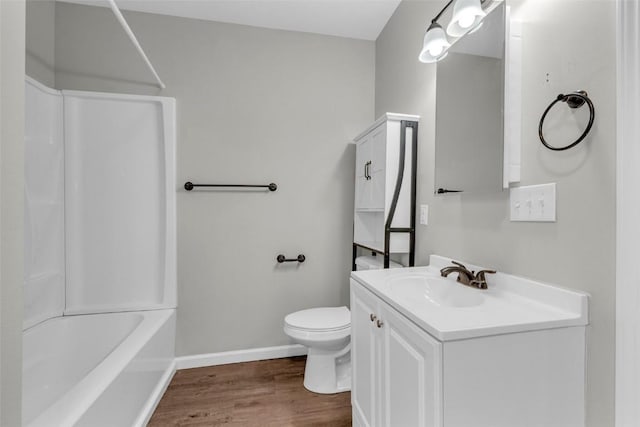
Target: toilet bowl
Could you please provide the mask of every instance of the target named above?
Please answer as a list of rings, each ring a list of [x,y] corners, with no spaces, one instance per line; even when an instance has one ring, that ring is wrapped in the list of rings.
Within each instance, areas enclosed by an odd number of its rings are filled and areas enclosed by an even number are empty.
[[[306,389],[315,393],[330,394],[351,390],[350,328],[350,312],[348,308],[344,307],[328,307],[308,309],[292,313],[285,317],[284,326],[284,332],[294,341],[307,347],[308,349],[304,378],[304,385]]]

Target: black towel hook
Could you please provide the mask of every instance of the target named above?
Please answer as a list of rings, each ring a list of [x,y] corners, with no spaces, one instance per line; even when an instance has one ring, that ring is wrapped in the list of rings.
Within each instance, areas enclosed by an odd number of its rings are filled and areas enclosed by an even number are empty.
[[[570,149],[580,143],[587,135],[590,131],[594,121],[595,115],[595,108],[586,91],[580,90],[567,95],[563,94],[559,94],[555,100],[548,106],[542,115],[539,124],[539,137],[543,145],[550,150],[559,151]],[[567,146],[559,147],[550,146],[546,141],[543,134],[543,124],[547,114],[554,105],[560,101],[565,102],[571,109],[579,108],[586,103],[588,105],[590,112],[590,116],[588,124],[585,130],[577,140]]]

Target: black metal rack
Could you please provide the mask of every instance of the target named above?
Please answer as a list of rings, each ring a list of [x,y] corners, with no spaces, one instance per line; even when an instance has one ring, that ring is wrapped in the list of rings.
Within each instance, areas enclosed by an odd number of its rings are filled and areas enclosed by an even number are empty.
[[[356,260],[358,247],[383,255],[383,268],[389,268],[390,260],[390,243],[391,233],[409,233],[409,266],[415,266],[415,233],[416,199],[417,159],[418,122],[402,120],[401,125],[399,161],[398,174],[391,204],[387,218],[385,222],[384,243],[384,251],[353,242],[352,257],[352,271],[356,270]],[[406,138],[407,128],[413,128],[412,135],[411,175],[410,180],[411,189],[410,193],[411,199],[410,227],[405,228],[392,227],[392,225],[403,181],[405,169]]]

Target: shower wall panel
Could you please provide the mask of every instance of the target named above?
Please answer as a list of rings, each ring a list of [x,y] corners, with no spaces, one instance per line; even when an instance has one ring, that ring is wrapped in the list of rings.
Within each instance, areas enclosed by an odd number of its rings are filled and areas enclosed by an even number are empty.
[[[25,88],[25,201],[24,290],[24,318],[23,327],[27,328],[49,318],[62,315],[65,305],[64,216],[64,164],[63,101],[60,93],[46,87],[27,77]]]
[[[70,314],[172,308],[176,307],[175,102],[174,98],[53,90],[28,77],[25,86],[25,213],[24,329],[50,318]]]
[[[175,233],[174,126],[175,114],[174,99],[86,92],[63,91],[64,98],[66,218],[66,314],[175,307]]]

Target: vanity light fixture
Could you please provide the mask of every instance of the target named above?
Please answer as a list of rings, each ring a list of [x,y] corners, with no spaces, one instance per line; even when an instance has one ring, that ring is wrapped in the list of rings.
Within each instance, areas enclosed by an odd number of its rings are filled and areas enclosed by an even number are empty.
[[[473,30],[480,25],[486,14],[482,8],[480,0],[457,0],[453,8],[453,14],[452,19],[447,28],[447,33],[453,37],[459,37]]]
[[[439,24],[434,20],[426,32],[424,38],[422,51],[420,53],[419,60],[424,63],[432,63],[440,60],[447,56],[450,45],[447,39],[444,31],[440,24]]]
[[[482,3],[487,0],[450,0],[432,21],[424,36],[423,47],[418,58],[422,63],[431,63],[439,61],[447,56],[448,50],[451,45],[447,39],[446,35],[441,25],[437,22],[443,14],[454,1],[452,20],[447,27],[447,33],[453,37],[460,37],[468,32],[472,32],[479,28],[486,13],[482,8]]]

